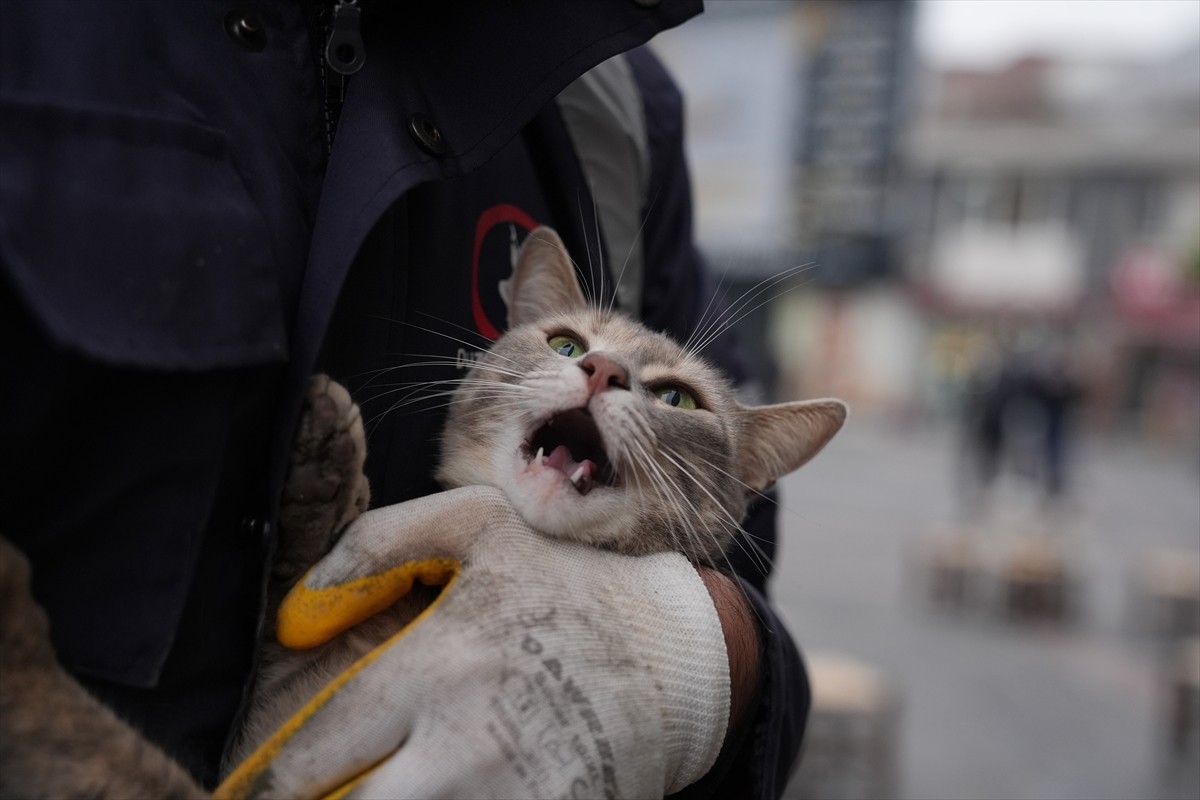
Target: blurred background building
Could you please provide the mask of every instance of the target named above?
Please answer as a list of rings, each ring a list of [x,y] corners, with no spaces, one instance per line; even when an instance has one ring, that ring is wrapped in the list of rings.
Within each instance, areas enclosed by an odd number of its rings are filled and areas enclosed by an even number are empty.
[[[852,404],[851,424],[821,457],[783,483],[783,542],[773,591],[824,686],[805,762],[790,797],[1200,797],[1200,654],[1200,638],[1200,361],[1200,0],[732,0],[709,0],[705,15],[657,38],[652,44],[684,89],[699,235],[737,335],[757,369],[762,400],[837,395]]]
[[[1200,427],[1193,412],[1200,398],[1200,32],[1185,46],[1139,57],[1035,53],[987,68],[939,66],[917,52],[916,22],[933,7],[964,0],[883,0],[710,3],[704,16],[654,42],[685,90],[701,242],[733,300],[760,282],[796,270],[745,305],[747,312],[769,297],[783,296],[739,323],[742,335],[772,341],[774,358],[760,364],[767,394],[789,396],[836,392],[862,411],[920,419],[954,414],[972,371],[1003,341],[1070,351],[1088,386],[1089,422],[1104,429],[1131,428],[1165,442],[1200,448]]]

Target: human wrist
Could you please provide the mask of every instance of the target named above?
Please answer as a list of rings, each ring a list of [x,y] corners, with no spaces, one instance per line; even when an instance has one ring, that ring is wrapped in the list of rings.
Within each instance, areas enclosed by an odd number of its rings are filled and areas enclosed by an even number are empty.
[[[726,739],[751,719],[761,675],[761,634],[753,611],[740,584],[736,580],[708,567],[696,567],[697,571],[711,598],[721,624],[728,661],[730,685],[730,704]]]

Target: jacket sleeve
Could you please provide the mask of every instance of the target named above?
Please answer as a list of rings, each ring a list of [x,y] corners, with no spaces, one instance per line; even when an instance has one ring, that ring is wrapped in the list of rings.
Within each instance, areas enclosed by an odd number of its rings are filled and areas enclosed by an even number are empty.
[[[720,760],[707,777],[680,794],[684,797],[737,797],[776,798],[781,795],[799,751],[810,701],[807,677],[799,651],[765,595],[775,543],[775,505],[769,498],[754,505],[744,526],[760,554],[748,557],[750,546],[741,533],[730,550],[730,564],[741,581],[761,623],[762,668],[759,708],[748,728],[732,733]],[[712,320],[714,312],[709,306],[717,291],[709,284],[693,234],[690,184],[683,149],[682,96],[662,65],[648,49],[642,48],[627,55],[644,102],[650,165],[644,231],[643,315],[645,323],[685,341],[695,328]],[[739,382],[748,376],[739,354],[733,331],[716,338],[703,353]]]

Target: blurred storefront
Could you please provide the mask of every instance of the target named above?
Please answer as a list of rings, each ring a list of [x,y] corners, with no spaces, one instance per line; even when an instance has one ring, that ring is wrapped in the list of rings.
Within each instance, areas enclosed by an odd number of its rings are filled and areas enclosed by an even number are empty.
[[[1002,347],[1022,338],[1029,349],[1053,348],[1067,355],[1086,388],[1091,422],[1102,428],[1126,427],[1193,447],[1200,436],[1200,285],[1194,264],[1200,244],[1200,46],[1156,63],[1080,63],[1028,57],[994,73],[945,72],[926,75],[908,140],[902,232],[906,279],[931,325],[930,386],[947,386],[971,371],[960,362],[949,375],[940,356],[948,336],[999,339]],[[987,348],[966,348],[977,356]]]
[[[913,46],[916,2],[818,0],[804,3],[753,2],[717,4],[686,30],[660,37],[654,44],[685,90],[702,244],[729,300],[741,299],[741,338],[772,343],[769,351],[753,348],[768,397],[839,393],[859,411],[909,419],[947,418],[957,412],[970,376],[1015,348],[1022,357],[1067,360],[1086,386],[1088,419],[1101,429],[1127,428],[1172,441],[1198,441],[1200,390],[1200,320],[1196,304],[1200,251],[1200,45],[1145,63],[1028,57],[995,71],[939,71],[920,65]],[[1133,296],[1155,280],[1159,294],[1150,308]]]

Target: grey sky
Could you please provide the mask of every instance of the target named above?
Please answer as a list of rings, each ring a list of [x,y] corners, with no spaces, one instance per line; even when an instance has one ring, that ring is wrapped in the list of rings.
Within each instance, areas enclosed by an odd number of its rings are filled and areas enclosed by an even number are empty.
[[[1169,56],[1200,39],[1200,0],[921,0],[918,9],[918,45],[925,58],[938,66],[993,67],[1030,52],[1085,57],[1152,58],[1156,55]]]

